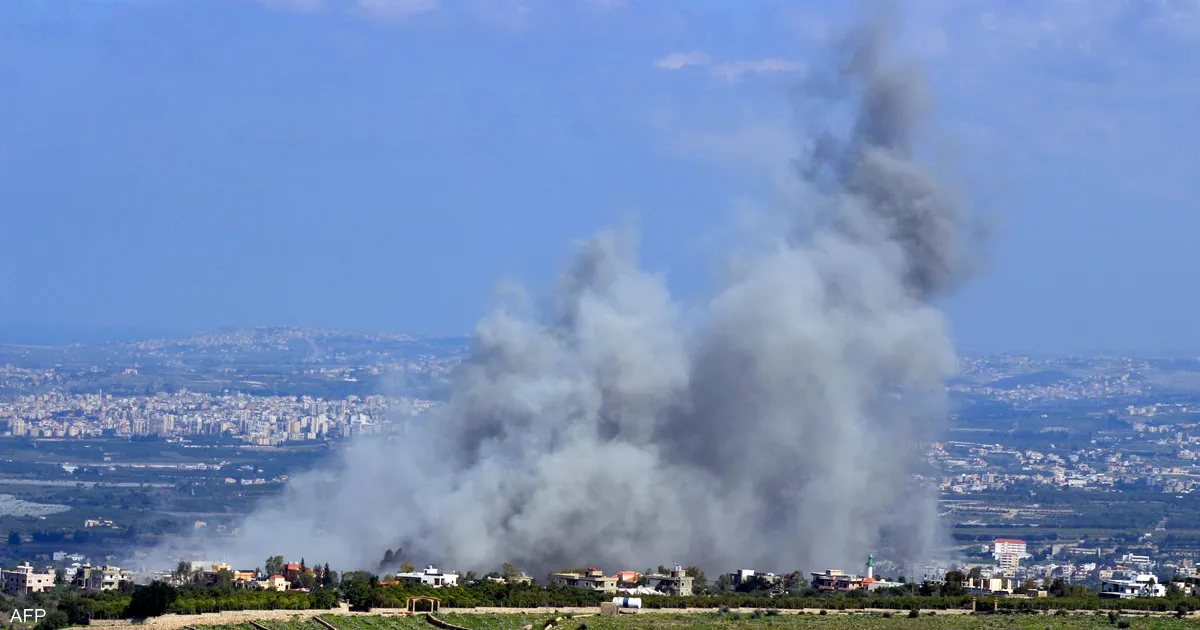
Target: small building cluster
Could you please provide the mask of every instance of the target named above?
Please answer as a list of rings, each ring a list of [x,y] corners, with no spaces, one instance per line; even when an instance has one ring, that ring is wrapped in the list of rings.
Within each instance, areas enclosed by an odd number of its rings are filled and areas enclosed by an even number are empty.
[[[630,594],[663,594],[689,596],[693,594],[694,578],[685,574],[683,567],[678,566],[664,573],[641,574],[635,571],[619,571],[611,576],[606,576],[602,570],[592,567],[583,572],[563,572],[551,573],[548,578],[549,584],[581,588],[607,593],[623,592]]]
[[[63,581],[88,591],[97,591],[116,590],[124,583],[132,583],[132,572],[108,565],[93,567],[87,564],[73,566],[63,571]],[[38,593],[55,587],[56,582],[56,573],[54,569],[39,571],[29,564],[25,563],[11,570],[0,571],[5,593],[11,595]]]
[[[297,563],[284,564],[280,573],[268,575],[255,570],[234,570],[230,564],[207,561],[192,561],[184,563],[188,571],[181,574],[178,570],[171,572],[160,572],[153,575],[153,579],[177,586],[193,583],[210,587],[218,584],[223,573],[228,575],[234,587],[276,591],[305,590],[292,588],[293,583],[301,576],[302,570],[301,565]]]
[[[882,579],[876,578],[874,574],[874,560],[873,555],[869,555],[866,562],[866,576],[850,575],[839,569],[827,569],[823,572],[812,572],[810,585],[821,592],[848,592],[863,589],[870,591],[898,586],[902,584]]]

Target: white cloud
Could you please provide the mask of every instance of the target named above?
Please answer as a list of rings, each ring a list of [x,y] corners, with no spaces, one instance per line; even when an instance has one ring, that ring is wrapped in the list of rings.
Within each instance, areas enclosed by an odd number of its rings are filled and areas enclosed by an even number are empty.
[[[691,66],[710,66],[713,73],[729,82],[739,82],[746,74],[758,74],[803,72],[806,68],[805,63],[779,58],[767,58],[756,60],[735,61],[712,64],[708,55],[701,51],[675,52],[654,61],[654,65],[660,69],[676,71]]]
[[[654,65],[661,69],[674,70],[678,70],[688,66],[700,65],[704,65],[708,63],[709,59],[707,55],[700,51],[693,51],[691,52],[676,52],[668,55],[655,61]]]
[[[804,72],[807,66],[801,62],[778,58],[767,58],[758,60],[727,62],[717,64],[713,69],[714,73],[730,82],[738,82],[745,74],[797,73]]]

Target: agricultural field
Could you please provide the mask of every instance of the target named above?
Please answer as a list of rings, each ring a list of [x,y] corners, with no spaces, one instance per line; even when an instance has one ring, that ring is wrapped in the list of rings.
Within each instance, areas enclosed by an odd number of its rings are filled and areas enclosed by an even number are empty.
[[[1183,620],[1172,617],[1122,616],[1115,622],[1106,615],[925,615],[911,619],[905,613],[889,617],[877,614],[790,614],[754,616],[745,614],[693,613],[685,614],[644,612],[614,617],[586,616],[563,618],[555,625],[558,630],[675,630],[693,629],[724,630],[961,630],[1096,630],[1122,628],[1145,630],[1190,630],[1198,627],[1195,619]],[[488,614],[447,612],[436,615],[448,623],[473,630],[518,630],[527,625],[540,630],[556,616],[551,613],[525,614]],[[422,615],[405,616],[342,616],[328,615],[323,617],[340,630],[434,630]],[[329,630],[315,621],[260,621],[260,625],[272,630]],[[257,630],[248,624],[211,627],[215,630]]]

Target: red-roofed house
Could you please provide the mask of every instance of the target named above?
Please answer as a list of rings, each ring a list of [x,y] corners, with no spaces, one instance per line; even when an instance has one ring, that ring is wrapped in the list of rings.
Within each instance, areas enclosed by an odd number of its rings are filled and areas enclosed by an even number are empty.
[[[268,578],[259,582],[259,587],[265,590],[286,591],[289,587],[289,583],[283,575],[273,575]]]
[[[1017,539],[1008,539],[1003,538],[994,540],[993,553],[1001,568],[1006,569],[1014,569],[1018,566],[1021,559],[1027,557],[1027,545],[1025,541]]]

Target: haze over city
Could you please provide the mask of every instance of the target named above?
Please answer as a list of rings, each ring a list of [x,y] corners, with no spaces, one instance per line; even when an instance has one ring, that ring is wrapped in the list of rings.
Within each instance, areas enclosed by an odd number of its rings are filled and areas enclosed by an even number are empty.
[[[494,302],[498,282],[512,278],[543,296],[577,240],[622,222],[638,226],[646,268],[667,273],[673,292],[690,302],[711,293],[740,216],[779,202],[782,172],[806,123],[788,100],[852,10],[841,3],[572,1],[468,2],[236,1],[9,2],[0,7],[0,134],[0,209],[0,324],[13,340],[58,328],[92,329],[90,337],[280,324],[466,335]],[[954,3],[926,0],[902,4],[903,47],[926,64],[938,107],[925,157],[954,165],[960,187],[994,227],[979,280],[946,303],[956,342],[964,351],[1178,353],[1198,350],[1200,337],[1187,314],[1198,306],[1191,271],[1200,262],[1189,238],[1200,225],[1194,212],[1197,122],[1188,114],[1197,98],[1197,9],[1187,2]]]

